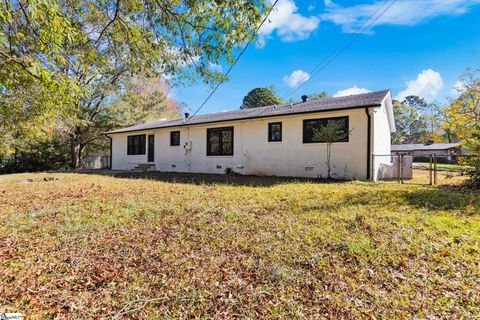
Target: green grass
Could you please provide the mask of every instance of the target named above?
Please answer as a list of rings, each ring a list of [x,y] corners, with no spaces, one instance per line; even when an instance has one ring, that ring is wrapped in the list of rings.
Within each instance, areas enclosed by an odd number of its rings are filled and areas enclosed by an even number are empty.
[[[467,172],[474,169],[472,166],[455,164],[447,164],[437,163],[437,170],[447,171],[462,172]],[[429,170],[431,168],[430,167],[429,163],[415,163],[417,169],[425,170]]]
[[[147,174],[110,176],[78,174],[24,174],[0,176],[0,309],[24,313],[27,319],[80,318],[277,318],[380,318],[384,319],[417,318],[480,318],[480,195],[454,188],[360,182],[332,183],[325,184],[287,179]],[[43,181],[44,176],[54,176],[59,180]],[[29,177],[33,182],[21,183]]]

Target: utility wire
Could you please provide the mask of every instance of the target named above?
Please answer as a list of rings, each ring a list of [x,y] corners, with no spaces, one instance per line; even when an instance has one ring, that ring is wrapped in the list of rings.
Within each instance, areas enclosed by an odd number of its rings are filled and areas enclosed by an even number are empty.
[[[307,83],[315,76],[329,65],[341,54],[355,41],[362,35],[381,17],[394,5],[397,0],[393,0],[378,16],[374,17],[390,0],[386,0],[380,5],[379,5],[372,15],[360,26],[354,36],[350,39],[346,39],[338,46],[324,59],[311,70],[310,74],[311,76],[304,82],[296,88],[291,91],[285,98],[289,98],[290,97]],[[370,21],[373,17],[374,19]]]
[[[188,122],[190,120],[201,110],[210,99],[219,87],[224,81],[222,81],[217,83],[217,84],[212,91],[203,102],[197,109],[189,118],[185,120],[184,124]],[[235,60],[230,66],[228,70],[224,73],[224,77],[228,76],[228,75],[236,64],[252,42],[250,39]],[[278,2],[280,0],[276,0],[272,5],[268,11],[264,18],[260,24],[257,28],[255,32],[256,35],[258,35],[259,30],[268,18],[270,14]]]

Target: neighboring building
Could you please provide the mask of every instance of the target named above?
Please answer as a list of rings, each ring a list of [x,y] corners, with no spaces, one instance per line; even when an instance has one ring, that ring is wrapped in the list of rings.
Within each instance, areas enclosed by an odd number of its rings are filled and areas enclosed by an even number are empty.
[[[105,169],[109,167],[110,160],[110,156],[103,153],[99,153],[97,154],[88,156],[88,157],[82,159],[82,168],[89,169]]]
[[[443,157],[447,156],[458,155],[462,154],[461,146],[460,143],[427,143],[425,144],[399,144],[391,146],[391,151],[392,155],[401,154],[406,154],[411,155],[415,158],[425,157],[429,157],[430,155],[443,156]]]
[[[347,138],[332,144],[332,175],[338,178],[355,179],[376,179],[383,161],[377,161],[372,165],[372,154],[390,154],[391,133],[395,131],[391,94],[389,90],[377,92],[320,100],[270,106],[188,117],[181,119],[143,124],[108,132],[107,135],[111,138],[112,170],[131,170],[135,168],[156,170],[168,172],[215,173],[234,172],[245,175],[308,177],[323,177],[327,176],[326,155],[326,143],[314,141],[313,136],[315,128],[334,120],[343,127],[342,132],[349,133]],[[390,164],[390,157],[385,157],[385,164]]]

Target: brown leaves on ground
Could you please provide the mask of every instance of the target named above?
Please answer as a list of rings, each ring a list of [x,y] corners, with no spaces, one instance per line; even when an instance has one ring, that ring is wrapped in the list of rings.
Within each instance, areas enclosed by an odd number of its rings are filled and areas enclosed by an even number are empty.
[[[54,174],[57,179],[45,181],[42,174],[25,174],[0,177],[0,257],[0,309],[23,313],[28,319],[129,318],[293,318],[405,318],[417,316],[421,318],[474,318],[480,315],[479,248],[479,195],[450,193],[431,188],[365,183],[323,184],[278,181],[265,185],[215,183],[203,184],[165,182],[75,174]],[[31,183],[17,184],[27,178],[33,178]]]

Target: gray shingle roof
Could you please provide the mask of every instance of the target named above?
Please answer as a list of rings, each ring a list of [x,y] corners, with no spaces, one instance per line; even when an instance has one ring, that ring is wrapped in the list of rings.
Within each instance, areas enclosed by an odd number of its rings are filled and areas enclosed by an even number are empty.
[[[391,150],[392,152],[411,151],[418,151],[439,150],[446,150],[458,147],[460,146],[460,143],[435,143],[433,144],[401,144],[393,145],[391,146]]]
[[[239,110],[202,115],[197,115],[187,120],[183,119],[157,121],[133,126],[107,132],[107,134],[120,133],[178,126],[227,121],[250,119],[268,117],[315,112],[328,111],[374,106],[379,106],[389,92],[389,90],[381,91],[327,99],[310,101],[290,104],[291,103],[274,105],[256,108]]]

